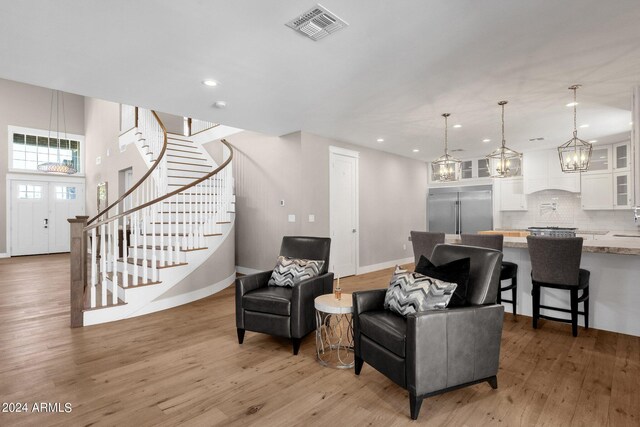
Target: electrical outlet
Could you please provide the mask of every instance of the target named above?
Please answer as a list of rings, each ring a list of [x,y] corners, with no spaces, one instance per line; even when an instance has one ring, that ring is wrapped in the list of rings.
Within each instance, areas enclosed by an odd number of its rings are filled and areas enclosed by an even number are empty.
[[[281,200],[280,201],[280,206],[283,207],[285,206],[285,200],[283,199]]]
[[[308,217],[308,221],[311,223],[315,222],[315,215],[311,214],[309,214]]]
[[[288,217],[288,222],[293,223],[297,222],[296,221],[296,217],[295,214],[289,214]]]
[[[96,158],[96,165],[100,165],[101,163],[101,157],[99,156],[97,157]]]

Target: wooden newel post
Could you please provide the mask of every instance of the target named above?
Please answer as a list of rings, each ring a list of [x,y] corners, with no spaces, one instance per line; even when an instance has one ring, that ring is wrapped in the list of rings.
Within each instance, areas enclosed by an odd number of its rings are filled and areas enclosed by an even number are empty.
[[[68,219],[70,226],[70,326],[73,328],[83,326],[84,294],[86,279],[87,264],[85,259],[87,243],[85,234],[83,231],[87,224],[88,216],[76,216],[78,217]]]

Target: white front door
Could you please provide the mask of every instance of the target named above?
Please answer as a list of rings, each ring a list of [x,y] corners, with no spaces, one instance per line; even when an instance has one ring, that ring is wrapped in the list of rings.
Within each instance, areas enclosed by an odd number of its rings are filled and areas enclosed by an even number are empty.
[[[66,183],[50,182],[49,187],[49,253],[64,252],[70,252],[70,227],[68,219],[84,214],[84,185],[79,183]]]
[[[330,158],[330,233],[332,241],[331,246],[331,254],[330,271],[334,272],[337,277],[343,277],[357,274],[358,258],[358,153],[331,147]]]
[[[11,255],[22,255],[48,253],[48,183],[32,181],[12,181],[11,190]]]
[[[69,234],[69,224],[67,219],[84,214],[84,183],[75,183],[11,180],[11,206],[10,210],[11,242],[11,256],[66,252],[70,251]]]

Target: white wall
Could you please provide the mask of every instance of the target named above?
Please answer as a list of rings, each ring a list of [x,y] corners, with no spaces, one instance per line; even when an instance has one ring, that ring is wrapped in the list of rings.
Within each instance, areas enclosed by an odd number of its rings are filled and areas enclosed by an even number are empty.
[[[119,148],[119,104],[94,98],[86,98],[84,113],[86,131],[85,135],[86,141],[85,157],[86,171],[86,184],[87,206],[86,212],[91,218],[97,214],[97,183],[108,182],[108,202],[110,203],[118,199],[120,195],[119,171],[131,167],[133,172],[133,183],[137,182],[147,170],[145,163],[137,148],[132,144],[127,146],[125,151],[121,152]],[[101,157],[101,164],[96,164],[96,157]]]
[[[246,131],[227,138],[234,148],[234,168],[236,179],[237,220],[236,229],[236,262],[239,266],[263,270],[273,268],[283,235],[329,236],[329,146],[333,145],[360,152],[359,169],[360,193],[360,267],[378,264],[412,257],[412,248],[407,239],[411,230],[426,230],[426,218],[427,168],[424,162],[361,147],[303,132],[299,132],[281,137],[271,137],[257,133]],[[288,223],[288,214],[296,214],[296,223]],[[315,222],[308,222],[309,213],[315,215]],[[285,207],[279,205],[279,200],[285,200]]]

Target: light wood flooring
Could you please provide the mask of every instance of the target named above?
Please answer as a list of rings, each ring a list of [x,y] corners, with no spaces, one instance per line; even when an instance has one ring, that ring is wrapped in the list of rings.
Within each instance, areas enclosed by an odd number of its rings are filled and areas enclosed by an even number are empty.
[[[73,330],[69,328],[68,254],[0,260],[0,402],[56,402],[73,404],[72,413],[0,413],[0,425],[85,425],[138,426],[202,425],[263,426],[324,425],[340,426],[461,425],[547,425],[640,426],[640,338],[596,330],[580,329],[578,338],[572,338],[569,325],[542,321],[542,328],[534,332],[527,317],[505,317],[498,390],[484,383],[424,400],[418,422],[410,422],[407,393],[366,364],[358,378],[352,372],[321,367],[315,360],[315,342],[313,333],[304,339],[299,356],[292,356],[289,341],[247,331],[242,347],[236,341],[233,288],[192,304],[130,320]],[[387,286],[390,269],[340,281],[345,292]]]

